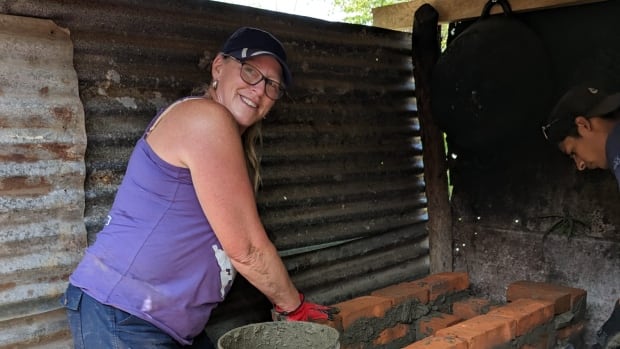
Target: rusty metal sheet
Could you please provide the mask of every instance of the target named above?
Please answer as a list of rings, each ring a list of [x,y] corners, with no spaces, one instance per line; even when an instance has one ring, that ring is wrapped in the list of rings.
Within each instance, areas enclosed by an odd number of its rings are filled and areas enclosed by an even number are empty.
[[[309,295],[327,302],[420,275],[428,272],[428,248],[423,227],[427,219],[420,134],[415,103],[411,56],[411,34],[378,28],[330,22],[241,6],[201,0],[167,1],[101,0],[95,1],[22,0],[0,3],[1,13],[50,19],[70,30],[74,48],[74,63],[85,113],[85,124],[87,136],[84,221],[90,242],[94,241],[122,179],[130,151],[157,110],[208,81],[208,62],[215,56],[228,35],[242,25],[265,28],[280,38],[287,50],[294,79],[289,98],[280,101],[264,122],[263,186],[258,195],[258,205],[268,233],[283,255],[292,275]],[[215,336],[236,325],[267,318],[269,305],[252,287],[240,280],[228,300],[216,309],[208,331]],[[393,238],[410,247],[410,252],[388,241]],[[356,261],[372,264],[362,269],[356,268]],[[335,291],[327,291],[335,279],[339,285]],[[334,271],[323,260],[343,267]],[[334,278],[322,279],[320,275],[333,272]],[[31,156],[32,149],[23,149],[24,158]],[[245,311],[234,311],[242,304]]]
[[[73,48],[68,31],[47,20],[4,15],[0,15],[0,262],[0,348],[21,348],[31,342],[50,348],[69,347],[66,318],[58,300],[66,285],[67,276],[77,263],[86,245],[86,232],[83,218],[86,138],[83,107],[78,95],[78,80],[73,65]]]

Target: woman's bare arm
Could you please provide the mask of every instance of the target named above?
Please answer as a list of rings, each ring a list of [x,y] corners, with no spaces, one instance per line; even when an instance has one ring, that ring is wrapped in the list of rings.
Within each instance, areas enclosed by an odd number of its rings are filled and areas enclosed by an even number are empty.
[[[205,213],[221,244],[236,270],[258,289],[273,303],[285,311],[291,311],[300,305],[299,295],[273,243],[269,240],[258,214],[253,190],[246,167],[240,135],[237,124],[227,110],[220,105],[208,100],[191,100],[182,103],[171,110],[149,137],[148,141],[152,148],[165,160],[175,165],[189,168],[197,195]]]

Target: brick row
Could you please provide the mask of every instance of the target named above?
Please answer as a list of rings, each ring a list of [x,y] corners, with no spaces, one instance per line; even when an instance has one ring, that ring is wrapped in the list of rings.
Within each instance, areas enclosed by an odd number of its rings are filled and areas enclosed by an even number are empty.
[[[463,272],[450,272],[430,275],[422,279],[390,286],[375,291],[370,294],[335,304],[341,310],[335,319],[326,323],[341,332],[341,349],[405,348],[410,349],[485,349],[510,345],[515,348],[532,349],[548,349],[558,344],[577,343],[584,333],[586,290],[533,281],[517,281],[508,286],[506,296],[507,304],[498,304],[481,297],[473,297],[468,294],[469,284],[468,274]],[[438,303],[450,302],[447,313],[444,303],[441,308]],[[559,323],[560,318],[572,319],[566,323]],[[449,297],[465,293],[465,298]],[[571,316],[558,316],[567,313]]]

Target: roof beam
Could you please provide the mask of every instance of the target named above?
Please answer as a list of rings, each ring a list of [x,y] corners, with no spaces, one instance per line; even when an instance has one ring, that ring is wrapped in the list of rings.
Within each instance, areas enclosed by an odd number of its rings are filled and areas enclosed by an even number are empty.
[[[489,0],[414,0],[406,2],[384,6],[372,9],[373,15],[373,25],[379,27],[397,30],[411,31],[415,11],[424,4],[427,3],[434,7],[439,13],[439,23],[446,23],[479,17],[485,4]],[[509,0],[513,12],[521,12],[577,5],[604,1],[608,0]],[[493,6],[491,14],[502,12],[501,6]]]

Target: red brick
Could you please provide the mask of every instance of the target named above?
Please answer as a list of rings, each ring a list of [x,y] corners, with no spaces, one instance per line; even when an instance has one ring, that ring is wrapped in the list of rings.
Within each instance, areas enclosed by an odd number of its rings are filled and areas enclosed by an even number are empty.
[[[461,339],[451,336],[444,337],[428,337],[421,340],[413,343],[401,349],[468,349],[467,343]]]
[[[427,304],[429,299],[429,291],[428,287],[422,287],[415,281],[409,282],[402,283],[377,290],[371,293],[372,296],[382,297],[391,299],[393,301],[393,305],[397,305],[406,301],[412,300],[416,300],[423,304]]]
[[[483,298],[469,298],[464,300],[454,302],[452,306],[452,314],[453,314],[463,319],[469,319],[474,317],[480,315],[486,314],[492,308],[490,300]]]
[[[408,335],[410,329],[410,325],[404,324],[397,324],[396,326],[389,328],[383,330],[373,342],[376,345],[385,345]]]
[[[557,330],[556,336],[558,340],[573,340],[578,338],[582,336],[584,332],[585,325],[583,321]]]
[[[570,295],[570,310],[574,312],[579,303],[586,300],[587,295],[586,291],[582,289],[565,286],[550,284],[546,284],[549,288],[555,290],[563,292],[568,292]]]
[[[462,339],[468,343],[468,349],[488,349],[510,342],[515,336],[513,331],[512,320],[503,317],[493,316],[488,314],[475,317],[471,319],[463,321],[450,327],[443,329],[437,331],[436,336],[453,336]]]
[[[506,296],[508,301],[513,301],[522,298],[527,298],[547,300],[554,303],[554,314],[560,314],[569,311],[571,308],[571,291],[565,287],[560,287],[547,283],[527,281],[518,281],[509,285]]]
[[[417,329],[416,336],[419,339],[433,335],[439,330],[444,328],[449,327],[463,320],[457,316],[450,314],[438,313],[434,313],[428,316],[422,318],[417,321],[416,328]]]
[[[514,320],[515,329],[515,334],[517,337],[528,333],[538,326],[539,326],[552,320],[554,315],[554,305],[551,301],[522,298],[490,311],[489,310],[488,315],[493,315],[505,317]]]
[[[445,272],[430,275],[420,280],[416,281],[420,287],[428,287],[429,291],[429,300],[433,301],[442,296],[454,292],[466,290],[469,286],[469,280],[467,272]]]
[[[340,332],[343,332],[342,323],[342,322],[338,315],[336,315],[335,317],[334,315],[334,320],[313,320],[311,321],[317,323],[332,327]]]
[[[336,316],[334,320],[334,328],[345,330],[356,321],[362,318],[379,318],[384,316],[386,312],[392,307],[392,301],[386,298],[370,296],[362,296],[333,305],[341,310]]]
[[[546,289],[551,291],[555,291],[563,293],[568,293],[570,296],[570,310],[574,310],[578,303],[585,299],[587,296],[587,292],[582,289],[565,286],[547,283],[539,283],[538,287]]]

